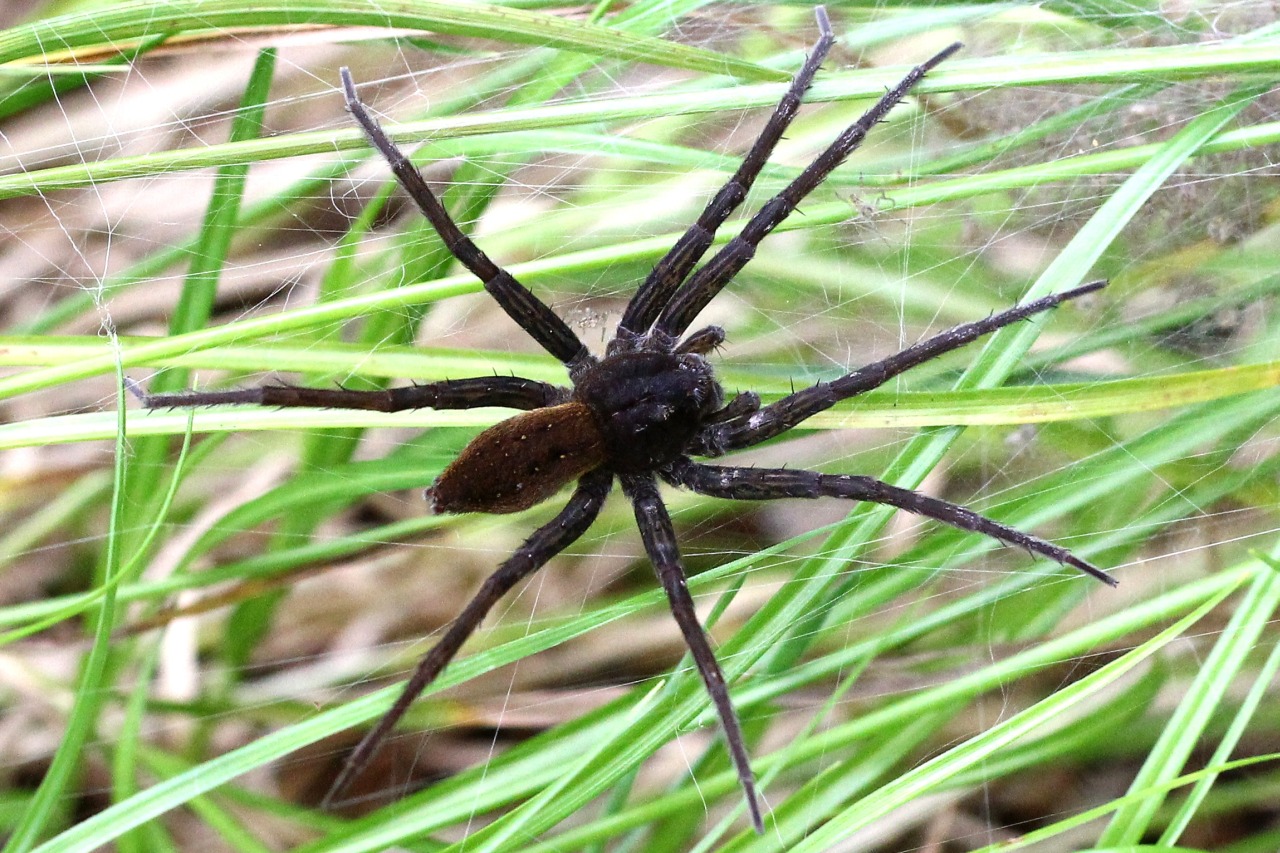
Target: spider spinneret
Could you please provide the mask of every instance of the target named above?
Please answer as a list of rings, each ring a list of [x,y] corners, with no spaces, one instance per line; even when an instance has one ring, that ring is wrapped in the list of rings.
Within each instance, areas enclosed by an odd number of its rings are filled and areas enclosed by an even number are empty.
[[[395,703],[354,749],[324,802],[327,806],[363,767],[423,690],[437,677],[501,597],[589,529],[617,478],[633,507],[644,545],[719,717],[755,829],[763,832],[763,820],[742,732],[722,672],[693,608],[671,520],[658,493],[657,480],[707,495],[740,500],[828,497],[885,504],[1023,548],[1114,585],[1114,578],[1065,549],[957,505],[869,477],[798,470],[715,466],[692,461],[750,447],[787,431],[838,402],[873,389],[905,371],[996,330],[1103,287],[1098,281],[950,329],[830,382],[821,382],[764,406],[752,391],[728,400],[705,356],[725,340],[724,331],[713,325],[682,338],[697,315],[752,257],[758,244],[859,145],[865,136],[929,71],[961,47],[955,43],[911,71],[749,220],[737,235],[695,271],[717,231],[742,201],[791,120],[834,38],[826,12],[816,8],[820,37],[735,174],[652,271],[628,304],[603,358],[594,357],[561,318],[478,248],[456,225],[421,175],[361,104],[347,68],[340,71],[347,108],[457,260],[475,275],[508,315],[569,370],[571,389],[508,375],[449,380],[378,392],[271,385],[241,390],[143,396],[147,408],[235,403],[396,411],[415,408],[462,409],[496,405],[525,411],[480,433],[439,476],[427,493],[437,511],[508,513],[530,508],[577,480],[575,491],[554,519],[538,529],[490,576],[417,667]]]

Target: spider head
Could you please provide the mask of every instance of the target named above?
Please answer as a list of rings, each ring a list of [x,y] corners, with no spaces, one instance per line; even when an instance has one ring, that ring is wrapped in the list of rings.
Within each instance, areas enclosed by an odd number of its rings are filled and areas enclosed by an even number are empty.
[[[650,471],[681,456],[710,414],[722,408],[723,392],[706,360],[699,354],[638,351],[609,355],[577,380],[574,393],[575,399],[587,405],[595,416],[604,445],[609,467],[619,473]]]

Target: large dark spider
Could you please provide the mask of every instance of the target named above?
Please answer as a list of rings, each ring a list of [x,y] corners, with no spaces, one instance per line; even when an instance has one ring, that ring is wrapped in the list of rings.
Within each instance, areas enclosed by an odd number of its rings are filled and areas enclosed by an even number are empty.
[[[458,409],[492,406],[526,410],[478,434],[426,492],[436,512],[512,513],[534,506],[576,479],[577,485],[566,506],[494,572],[420,663],[396,702],[355,748],[325,800],[327,804],[360,771],[416,698],[441,672],[501,597],[585,533],[599,512],[616,476],[633,505],[642,539],[721,722],[756,830],[764,830],[742,732],[721,670],[694,611],[670,518],[659,496],[656,479],[706,495],[742,500],[831,497],[885,504],[1022,547],[1114,585],[1115,579],[1064,549],[957,505],[864,476],[824,474],[812,471],[715,466],[692,461],[691,456],[713,457],[754,445],[785,432],[837,402],[875,388],[908,369],[996,330],[1104,286],[1095,282],[945,331],[831,382],[821,382],[763,407],[757,394],[746,391],[727,401],[705,356],[725,340],[724,330],[712,325],[681,338],[697,315],[752,257],[758,244],[861,143],[867,133],[933,68],[961,47],[955,43],[913,70],[843,133],[785,188],[762,207],[728,243],[692,274],[718,229],[741,202],[795,113],[834,38],[824,9],[817,8],[820,38],[732,179],[714,196],[697,221],[656,265],[627,306],[603,359],[592,355],[565,322],[484,253],[458,228],[418,171],[387,136],[359,100],[349,71],[340,70],[347,107],[456,259],[477,276],[511,318],[569,370],[571,389],[508,375],[451,380],[382,391],[329,390],[276,385],[242,390],[148,396],[147,407],[199,406],[225,403],[393,411],[419,408]]]

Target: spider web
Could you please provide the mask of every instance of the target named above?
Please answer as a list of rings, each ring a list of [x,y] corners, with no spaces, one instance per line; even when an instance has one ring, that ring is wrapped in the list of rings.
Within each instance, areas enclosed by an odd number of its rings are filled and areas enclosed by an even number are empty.
[[[823,556],[846,558],[820,608],[788,634],[730,646],[732,656],[760,658],[746,684],[771,700],[742,706],[747,723],[767,730],[754,758],[885,710],[1045,640],[1227,571],[1275,546],[1275,401],[1128,409],[1122,396],[1101,416],[970,426],[921,488],[1010,521],[1025,513],[1037,532],[1071,548],[1098,546],[1125,583],[1113,596],[1063,574],[1021,589],[1018,578],[1049,570],[1027,558],[902,514],[852,554],[837,550],[845,505],[788,501],[744,508],[670,495],[684,551],[704,618],[741,581],[713,634],[722,643]],[[270,37],[223,30],[193,45],[162,45],[123,71],[40,100],[4,121],[4,175],[224,143],[257,50],[278,49],[265,123],[271,136],[350,127],[335,86],[337,66],[349,64],[370,106],[388,123],[529,109],[532,116],[487,133],[434,136],[416,149],[429,179],[493,258],[532,270],[523,278],[598,352],[659,248],[693,219],[759,130],[768,110],[743,108],[734,79],[457,37],[424,38],[374,29]],[[335,413],[241,412],[198,428],[235,430],[196,456],[139,583],[225,568],[226,584],[195,583],[181,597],[142,593],[125,623],[169,622],[174,606],[202,613],[139,637],[163,645],[155,695],[180,711],[146,716],[143,737],[226,749],[252,740],[256,726],[304,719],[304,707],[354,698],[366,678],[400,674],[494,566],[553,511],[422,521],[421,489],[494,411],[348,420]],[[727,389],[780,393],[840,374],[946,327],[1012,305],[1142,161],[1095,169],[1069,163],[1167,141],[1241,83],[1233,77],[1022,85],[929,94],[901,106],[702,316],[730,333],[716,364]],[[1049,411],[1112,378],[1146,379],[1137,396],[1191,373],[1274,361],[1276,145],[1267,143],[1192,157],[1162,185],[1083,279],[1112,278],[1101,298],[1054,313],[1012,383],[1038,388]],[[599,619],[599,627],[469,681],[413,718],[434,735],[396,740],[370,799],[400,797],[428,779],[457,778],[477,791],[510,784],[512,748],[539,751],[534,735],[682,679],[664,682],[683,650],[668,613],[653,606],[608,619],[606,607],[654,587],[627,509],[615,499],[589,534],[491,616],[473,649],[487,651],[574,619]],[[9,352],[34,335],[36,364],[67,363],[66,351],[165,335],[189,272],[214,181],[212,170],[150,170],[139,176],[6,199],[0,300]],[[332,152],[254,161],[212,306],[212,326],[287,316],[321,302],[463,279],[373,159],[328,172]],[[269,328],[267,335],[129,370],[142,383],[163,365],[200,385],[287,380],[353,387],[499,372],[564,380],[482,292],[393,304],[328,325]],[[1160,14],[1144,6],[958,8],[911,3],[845,10],[815,95],[830,91],[855,68],[907,64],[955,37],[967,45],[955,62],[1095,50],[1119,61],[1158,46],[1214,46],[1274,24],[1273,4],[1240,1]],[[1230,610],[1148,674],[1062,722],[1080,737],[1049,786],[1030,746],[979,766],[990,774],[902,809],[877,849],[997,841],[1091,806],[1099,779],[1132,778],[1170,712],[1152,697],[1184,693]],[[88,427],[70,444],[30,439],[4,451],[3,599],[14,604],[87,588],[105,542],[101,503],[111,452]],[[834,421],[744,455],[745,463],[881,475],[921,429],[901,412],[965,411],[949,389],[979,347],[912,373]],[[765,4],[694,8],[653,33],[792,71],[815,34],[806,9]],[[84,650],[72,622],[51,643],[17,645],[8,689],[20,697],[2,763],[22,790],[56,748],[61,727],[24,671],[70,684]],[[1084,658],[994,686],[901,751],[881,783],[1072,684],[1097,663]],[[801,114],[743,209],[763,202],[855,116],[862,102],[812,105]],[[65,415],[111,408],[111,377],[55,383],[6,402],[5,421],[49,434]],[[693,768],[701,783],[723,768],[723,747],[708,725],[684,732],[641,766],[635,798],[650,798]],[[896,748],[885,733],[844,741],[764,788],[771,807],[798,803],[807,779],[827,772],[858,798],[849,756]],[[172,468],[172,440],[137,436],[129,540],[140,547]],[[285,761],[266,790],[306,803],[345,741],[334,740]],[[658,106],[614,120],[536,127],[537,109],[650,99]],[[1274,125],[1280,101],[1272,91],[1248,106],[1228,129]],[[1145,724],[1137,746],[1092,765],[1119,740],[1092,718]],[[289,564],[299,547],[363,539],[373,545]],[[699,839],[737,796],[686,784],[711,811]],[[1103,662],[1147,638],[1138,627],[1092,649]],[[724,108],[680,115],[682,99],[720,90]],[[449,825],[454,838],[478,829],[494,815],[483,806]],[[960,614],[917,638],[908,630],[950,608]],[[208,830],[194,813],[170,827],[180,839]],[[281,554],[287,568],[255,575],[253,558]],[[1209,838],[1232,823],[1232,813],[1193,824]],[[911,204],[945,181],[960,187],[940,200]],[[1237,675],[1245,690],[1262,663],[1256,656]],[[767,694],[791,670],[799,674],[792,689]],[[270,718],[279,701],[295,703],[284,721]],[[1044,135],[996,150],[1032,127]],[[6,376],[32,369],[16,355]],[[96,811],[100,791],[76,792]],[[1274,821],[1274,804],[1248,805]]]

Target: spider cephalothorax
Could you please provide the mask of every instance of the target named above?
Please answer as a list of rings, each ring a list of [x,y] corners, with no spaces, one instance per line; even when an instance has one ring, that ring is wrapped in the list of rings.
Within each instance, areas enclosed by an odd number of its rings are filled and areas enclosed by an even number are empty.
[[[452,380],[381,391],[326,390],[284,386],[145,397],[148,407],[242,403],[397,411],[415,408],[462,409],[496,405],[525,411],[480,433],[440,475],[427,493],[437,511],[506,513],[532,507],[576,480],[575,491],[555,518],[540,528],[490,576],[415,670],[396,703],[356,747],[325,802],[338,794],[505,593],[581,536],[590,527],[617,477],[633,506],[643,542],[716,709],[757,831],[764,827],[743,737],[722,673],[693,609],[671,521],[657,491],[657,479],[707,495],[740,500],[829,497],[882,503],[1013,544],[1114,584],[1112,577],[1060,547],[945,501],[864,476],[824,474],[812,471],[705,465],[690,457],[713,457],[764,442],[841,401],[875,388],[912,367],[994,331],[1104,286],[1098,281],[950,329],[837,379],[802,389],[764,407],[755,393],[742,393],[727,402],[705,355],[724,341],[724,330],[711,326],[685,336],[695,317],[753,256],[756,246],[860,144],[866,133],[934,67],[960,47],[952,45],[910,72],[744,224],[739,233],[695,271],[718,229],[741,202],[794,115],[802,97],[834,39],[824,10],[817,8],[820,39],[734,176],[707,206],[695,224],[657,264],[624,310],[617,333],[601,359],[591,355],[567,324],[507,272],[492,262],[456,225],[416,169],[383,132],[358,98],[346,68],[341,73],[347,107],[454,256],[480,280],[509,316],[569,370],[571,389],[508,375]]]

